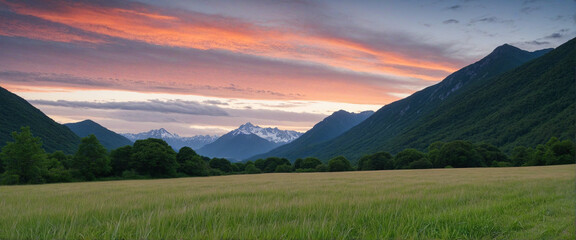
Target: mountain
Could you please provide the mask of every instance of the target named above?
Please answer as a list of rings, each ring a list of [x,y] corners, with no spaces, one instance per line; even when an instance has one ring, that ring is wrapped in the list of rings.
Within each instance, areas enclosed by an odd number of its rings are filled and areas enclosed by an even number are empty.
[[[422,118],[409,129],[393,138],[386,147],[396,150],[402,146],[418,148],[425,148],[429,142],[463,139],[475,142],[489,142],[509,152],[516,146],[528,146],[535,147],[539,144],[545,143],[552,137],[574,140],[576,131],[576,38],[537,59],[487,81],[475,83],[462,94],[442,103],[438,110]]]
[[[81,137],[85,137],[94,134],[100,142],[106,149],[111,150],[128,145],[132,145],[134,143],[127,138],[108,129],[91,120],[85,120],[80,122],[63,124],[71,130],[77,135]]]
[[[162,139],[168,143],[176,152],[183,147],[187,146],[193,149],[198,149],[202,147],[207,144],[214,142],[219,137],[214,135],[201,135],[190,137],[182,137],[177,134],[168,132],[166,129],[162,128],[161,129],[149,130],[151,131],[135,134],[127,133],[121,134],[121,135],[134,142],[134,141],[144,139],[153,138]]]
[[[497,48],[487,56],[477,62],[467,66],[446,77],[443,81],[383,107],[366,120],[334,139],[324,143],[313,146],[305,151],[293,154],[297,157],[314,156],[324,160],[337,156],[342,155],[350,159],[355,160],[366,154],[384,151],[395,153],[409,147],[416,147],[422,149],[432,142],[428,141],[423,142],[419,145],[414,145],[409,141],[416,141],[420,138],[434,139],[436,141],[448,141],[456,138],[450,138],[443,132],[437,131],[437,126],[431,125],[427,128],[419,128],[423,130],[409,140],[404,139],[399,135],[403,136],[409,131],[425,124],[424,119],[429,119],[429,116],[449,111],[453,108],[477,109],[485,105],[467,105],[452,99],[465,99],[473,96],[475,90],[481,91],[490,87],[494,82],[495,77],[514,69],[526,63],[538,58],[551,51],[550,49],[530,52],[506,44]],[[444,124],[453,130],[457,128],[472,128],[472,125],[456,125],[452,124],[460,117],[468,117],[464,115],[445,120]],[[501,96],[482,95],[487,98],[476,103],[486,101],[498,101]],[[465,135],[461,135],[457,138],[466,140],[490,141],[491,139],[472,138]],[[523,84],[517,85],[503,91],[514,91]],[[402,145],[396,142],[399,138],[404,140]],[[519,96],[515,101],[522,101],[523,97]],[[495,99],[487,99],[491,97],[499,97]],[[507,134],[494,132],[494,134]],[[469,119],[473,122],[477,119]],[[486,116],[476,116],[481,118]],[[508,81],[504,79],[500,81]]]
[[[198,154],[210,157],[226,158],[232,161],[239,161],[254,155],[267,152],[279,146],[297,139],[297,138],[303,134],[295,131],[281,130],[277,128],[262,128],[258,126],[255,126],[250,123],[246,123],[238,128],[222,136],[214,142],[203,147],[198,150]]]
[[[197,153],[204,156],[212,157],[225,158],[231,161],[239,161],[248,157],[271,150],[282,144],[279,143],[275,143],[262,138],[254,134],[241,134],[233,135],[229,133],[224,135],[211,144],[208,144],[198,150]]]
[[[243,125],[242,125],[237,129],[230,132],[233,136],[242,134],[243,135],[254,134],[262,138],[274,143],[279,143],[283,144],[291,142],[296,139],[300,137],[302,133],[294,131],[286,130],[280,130],[277,128],[263,128],[258,126],[254,126],[249,122]]]
[[[284,157],[290,159],[295,159],[295,153],[306,155],[306,150],[315,145],[332,139],[340,135],[363,121],[369,117],[375,112],[371,111],[367,111],[359,113],[352,113],[342,110],[340,110],[327,117],[297,139],[289,143],[274,149],[266,153],[254,156],[249,159],[253,160],[275,156],[278,157]]]
[[[169,132],[165,129],[163,128],[159,128],[161,129],[156,129],[145,132],[135,134],[129,133],[124,133],[120,135],[122,135],[128,139],[132,141],[151,138],[161,139],[165,139],[180,138],[180,136]]]
[[[33,135],[42,139],[44,149],[48,152],[53,152],[59,150],[69,154],[75,153],[80,142],[79,137],[66,127],[54,121],[22,98],[12,93],[5,89],[0,87],[0,147],[6,146],[7,141],[13,141],[11,133],[15,131],[19,132],[21,127],[25,126],[29,126]]]

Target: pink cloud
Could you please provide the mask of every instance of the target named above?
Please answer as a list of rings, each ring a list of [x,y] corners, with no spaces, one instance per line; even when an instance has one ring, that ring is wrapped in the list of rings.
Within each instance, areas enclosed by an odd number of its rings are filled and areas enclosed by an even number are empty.
[[[421,88],[457,69],[457,63],[449,59],[437,59],[407,54],[376,42],[377,35],[356,30],[351,31],[362,37],[352,37],[324,26],[311,24],[306,28],[281,25],[265,26],[235,18],[183,10],[167,9],[129,2],[53,1],[48,5],[40,1],[12,1],[0,0],[0,4],[6,5],[12,12],[5,18],[14,23],[0,31],[0,35],[11,37],[22,37],[41,41],[15,41],[3,38],[6,53],[12,53],[13,58],[0,60],[3,66],[0,70],[27,73],[28,81],[53,87],[104,89],[120,89],[134,91],[196,94],[209,96],[260,99],[300,99],[379,104],[387,103],[397,99],[397,94],[408,93]],[[51,44],[48,41],[69,43],[70,48]],[[4,81],[15,86],[14,76],[5,77]]]

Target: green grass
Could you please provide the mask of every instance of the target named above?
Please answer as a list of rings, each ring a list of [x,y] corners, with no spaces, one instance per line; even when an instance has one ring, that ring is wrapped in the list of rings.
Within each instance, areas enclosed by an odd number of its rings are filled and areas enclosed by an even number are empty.
[[[575,239],[576,169],[574,165],[540,167],[412,170],[329,173],[302,173],[247,175],[195,178],[55,184],[0,187],[0,239],[571,239]]]

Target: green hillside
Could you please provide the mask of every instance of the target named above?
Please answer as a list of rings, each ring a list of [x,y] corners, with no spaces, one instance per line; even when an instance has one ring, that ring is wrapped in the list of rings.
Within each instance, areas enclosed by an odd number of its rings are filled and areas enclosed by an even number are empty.
[[[544,143],[553,136],[566,139],[574,139],[576,132],[576,86],[575,82],[576,70],[576,38],[550,52],[550,53],[536,60],[523,65],[514,70],[492,79],[474,84],[465,92],[443,103],[437,110],[420,119],[409,129],[403,133],[391,139],[388,144],[382,146],[381,149],[397,150],[409,147],[422,148],[435,141],[449,141],[459,139],[464,139],[476,142],[488,142],[509,151],[516,146],[534,146]]]
[[[100,142],[106,149],[111,150],[128,145],[132,145],[133,144],[129,139],[110,130],[91,120],[85,120],[80,122],[63,124],[71,130],[77,135],[81,137],[86,137],[92,134],[94,134]]]
[[[525,63],[537,58],[550,51],[549,49],[532,52],[528,52],[509,45],[502,45],[487,56],[479,61],[464,68],[452,74],[441,82],[416,93],[408,97],[385,106],[363,122],[340,136],[328,142],[314,146],[301,153],[299,157],[313,156],[326,160],[339,155],[355,160],[366,154],[374,153],[380,151],[398,152],[412,145],[408,144],[403,146],[394,142],[396,136],[402,135],[422,123],[421,119],[431,114],[437,114],[447,110],[451,107],[460,107],[459,104],[450,100],[460,96],[468,96],[467,90],[475,88],[484,88],[481,84],[496,76],[511,70]],[[421,132],[423,138],[429,132]],[[469,108],[477,108],[478,106],[465,106]],[[449,140],[439,138],[436,140]],[[423,144],[427,146],[431,142]],[[446,104],[451,101],[452,105]],[[450,121],[445,124],[450,125]]]
[[[41,138],[43,142],[43,146],[46,151],[51,152],[61,150],[67,153],[72,153],[76,151],[80,141],[79,137],[66,127],[54,121],[22,98],[0,87],[0,147],[5,146],[7,141],[12,141],[11,133],[15,131],[20,131],[21,126],[30,126],[32,133],[36,136]]]
[[[295,140],[289,143],[276,148],[269,152],[251,157],[249,160],[264,159],[268,157],[281,157],[291,159],[295,159],[299,156],[306,155],[308,150],[313,146],[332,139],[340,135],[366,119],[374,113],[371,111],[367,111],[359,113],[351,113],[341,110],[334,113],[317,124],[311,129]]]

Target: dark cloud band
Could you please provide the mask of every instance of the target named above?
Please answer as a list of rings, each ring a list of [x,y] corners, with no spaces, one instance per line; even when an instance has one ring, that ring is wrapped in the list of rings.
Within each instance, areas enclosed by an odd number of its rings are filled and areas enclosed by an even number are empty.
[[[141,111],[161,113],[173,113],[195,115],[220,116],[228,116],[228,113],[224,109],[211,105],[206,105],[198,102],[177,100],[163,101],[157,100],[125,102],[98,102],[76,101],[56,100],[58,101],[38,100],[31,100],[30,103],[37,105],[44,105],[61,107],[94,109],[109,110],[118,110]]]

